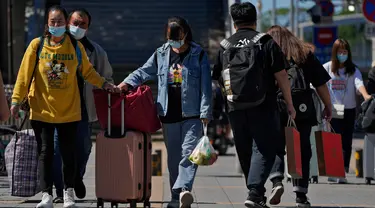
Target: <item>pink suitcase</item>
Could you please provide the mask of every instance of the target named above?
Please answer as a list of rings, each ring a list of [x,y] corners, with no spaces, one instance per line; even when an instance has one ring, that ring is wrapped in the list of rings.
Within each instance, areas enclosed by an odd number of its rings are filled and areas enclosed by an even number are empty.
[[[150,208],[151,184],[151,151],[152,147],[150,135],[148,134],[136,131],[125,131],[124,124],[124,109],[122,105],[121,119],[122,118],[121,134],[117,134],[117,139],[110,135],[116,135],[111,128],[110,107],[110,94],[108,94],[109,111],[108,116],[108,127],[107,132],[102,131],[97,135],[96,146],[96,185],[97,207],[104,207],[104,202],[111,202],[111,207],[118,207],[118,203],[130,203],[130,208],[137,208],[137,202],[143,202],[145,208]],[[121,104],[124,105],[124,100]]]

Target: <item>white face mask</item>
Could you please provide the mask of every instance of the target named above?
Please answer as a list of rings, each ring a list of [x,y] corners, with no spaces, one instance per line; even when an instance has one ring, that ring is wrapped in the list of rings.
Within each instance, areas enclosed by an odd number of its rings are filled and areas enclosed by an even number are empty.
[[[76,26],[72,25],[70,25],[69,28],[70,33],[71,33],[76,40],[80,40],[81,39],[85,36],[86,30]]]

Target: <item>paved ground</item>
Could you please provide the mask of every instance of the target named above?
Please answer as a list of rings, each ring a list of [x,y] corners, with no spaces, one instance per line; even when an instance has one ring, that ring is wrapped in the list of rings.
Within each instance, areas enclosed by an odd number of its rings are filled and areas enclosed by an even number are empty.
[[[39,194],[33,197],[29,198],[25,198],[13,197],[9,196],[9,187],[8,182],[6,177],[0,177],[0,208],[10,207],[14,207],[25,208],[34,207],[40,201],[41,195]],[[85,177],[85,182],[87,189],[87,197],[83,200],[77,200],[77,207],[96,207],[95,182],[95,146],[93,146],[92,153],[89,160]],[[153,176],[152,181],[152,194],[151,201],[158,202],[152,205],[153,208],[160,207],[162,206],[163,194],[163,176]],[[161,149],[163,158],[162,161],[163,170],[167,169],[166,168],[166,157],[164,143],[159,142],[157,143],[153,143],[154,150]],[[63,204],[56,204],[55,207],[61,208]],[[110,207],[110,203],[106,203],[105,207]],[[121,205],[118,207],[127,207],[127,205]],[[140,203],[138,207],[142,207]]]
[[[244,186],[244,179],[241,175],[237,173],[235,166],[235,158],[233,154],[229,156],[223,156],[211,167],[204,167],[199,169],[194,188],[194,194],[197,201],[192,208],[217,208],[244,207],[243,202],[246,197],[247,192]],[[341,185],[331,185],[327,183],[327,177],[319,177],[319,184],[311,184],[310,191],[308,196],[315,207],[340,207],[344,208],[351,207],[375,207],[375,186],[370,186],[364,185],[364,180],[349,176],[348,179],[351,184]],[[295,207],[294,197],[291,184],[285,184],[286,192],[284,195],[283,200],[279,207]],[[168,189],[169,185],[166,174],[164,182],[164,200],[167,202],[170,196]],[[271,189],[271,184],[267,183],[267,188]]]
[[[224,156],[220,157],[217,163],[210,167],[201,167],[198,172],[193,192],[196,201],[192,207],[195,208],[225,208],[244,207],[243,202],[246,197],[246,190],[244,186],[244,179],[237,171],[235,167],[236,160],[233,149],[231,149],[228,156]],[[344,208],[355,207],[375,207],[375,185],[370,186],[364,185],[364,180],[355,178],[353,175],[348,177],[350,184],[344,185],[328,185],[326,177],[319,177],[319,184],[312,184],[310,190],[309,197],[315,207],[340,207]],[[23,208],[30,207],[34,207],[40,198],[40,194],[29,199],[10,197],[8,193],[8,184],[5,177],[0,177],[0,207],[18,207]],[[165,207],[170,197],[167,171],[163,171],[163,176],[153,177],[152,202],[152,207],[156,208]],[[95,175],[94,157],[95,150],[91,156],[85,181],[88,188],[88,194],[85,200],[78,200],[78,207],[96,207],[94,183]],[[285,184],[286,192],[283,198],[283,202],[277,207],[283,207],[287,208],[295,206],[291,184]],[[153,144],[154,149],[162,149],[163,161],[162,159],[163,170],[166,170],[166,155],[163,143],[159,142]],[[63,207],[60,203],[54,207]],[[267,187],[270,189],[271,185],[267,183]],[[107,203],[105,207],[111,207]],[[127,207],[125,204],[119,207]]]

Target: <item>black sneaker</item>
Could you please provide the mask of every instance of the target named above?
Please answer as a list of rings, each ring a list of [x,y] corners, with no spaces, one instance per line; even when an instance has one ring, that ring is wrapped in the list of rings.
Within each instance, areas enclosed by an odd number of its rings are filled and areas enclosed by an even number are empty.
[[[277,205],[281,202],[281,198],[284,192],[284,187],[282,183],[280,182],[276,182],[278,183],[274,183],[273,186],[270,197],[269,203],[272,205]]]
[[[249,195],[247,199],[244,204],[246,207],[251,208],[270,208],[267,205],[267,198],[265,197],[256,197]]]
[[[81,199],[85,198],[86,194],[86,188],[84,182],[83,184],[83,180],[77,180],[75,184],[75,189],[74,187],[75,194],[77,198]]]
[[[311,206],[310,202],[309,202],[307,197],[306,196],[306,195],[302,196],[297,196],[296,199],[296,207],[299,208],[310,208]]]

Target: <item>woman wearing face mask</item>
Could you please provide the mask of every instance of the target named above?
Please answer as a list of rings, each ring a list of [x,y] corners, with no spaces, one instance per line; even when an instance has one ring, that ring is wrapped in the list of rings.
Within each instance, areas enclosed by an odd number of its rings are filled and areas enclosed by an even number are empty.
[[[370,99],[371,97],[366,90],[365,86],[364,86],[361,73],[353,62],[349,43],[344,39],[339,39],[334,42],[332,52],[331,61],[323,65],[332,78],[328,84],[331,96],[331,100],[333,105],[333,114],[331,124],[335,132],[341,134],[342,140],[342,145],[344,157],[344,164],[346,172],[348,173],[352,149],[352,140],[356,114],[356,93],[361,94],[365,100]],[[346,179],[329,178],[329,182],[347,183]]]
[[[190,207],[193,201],[193,197],[191,193],[193,183],[197,169],[197,166],[191,163],[188,158],[197,144],[202,135],[202,121],[206,125],[212,116],[211,109],[211,101],[212,93],[210,68],[207,55],[199,45],[193,42],[191,30],[187,22],[182,17],[173,17],[168,20],[166,28],[166,36],[167,42],[157,49],[144,65],[132,73],[118,86],[123,90],[128,90],[129,87],[134,88],[149,80],[154,80],[158,82],[158,92],[157,101],[158,113],[163,126],[164,138],[168,153],[168,165],[170,176],[170,180],[172,200],[168,207],[174,207],[180,205],[180,207]]]
[[[30,107],[30,120],[38,144],[39,158],[39,167],[40,187],[42,191],[42,200],[36,207],[53,208],[52,197],[52,192],[53,176],[52,172],[54,144],[54,132],[57,128],[63,164],[64,190],[64,208],[75,206],[74,198],[75,170],[75,144],[77,128],[77,124],[81,119],[81,113],[80,94],[77,79],[77,69],[82,77],[95,86],[104,88],[111,91],[115,89],[113,85],[106,82],[104,78],[100,77],[95,71],[87,58],[86,53],[81,43],[77,42],[78,49],[81,54],[81,61],[69,35],[65,33],[66,29],[68,16],[65,10],[59,6],[54,6],[48,9],[48,22],[43,39],[37,38],[32,41],[25,52],[19,71],[12,98],[12,103],[11,112],[14,117],[18,118],[19,107],[24,98],[27,96]],[[40,60],[36,62],[38,54]],[[37,53],[40,46],[40,55]],[[80,66],[77,65],[81,62]]]

